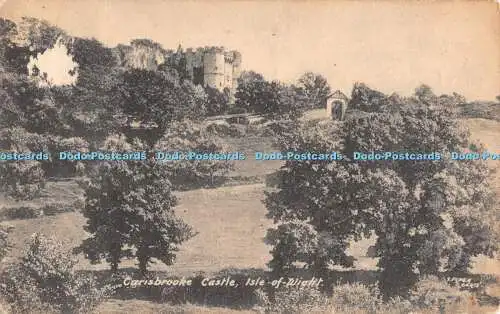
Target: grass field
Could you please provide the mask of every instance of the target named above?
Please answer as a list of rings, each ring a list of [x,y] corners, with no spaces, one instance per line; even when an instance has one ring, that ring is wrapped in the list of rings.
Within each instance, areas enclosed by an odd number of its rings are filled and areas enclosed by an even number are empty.
[[[191,275],[199,270],[212,274],[228,268],[248,269],[253,268],[266,268],[266,263],[269,259],[269,248],[262,241],[267,228],[271,227],[271,222],[265,218],[266,211],[262,202],[265,185],[260,183],[254,184],[197,190],[178,193],[180,204],[177,208],[178,214],[182,217],[200,233],[184,244],[179,253],[175,265],[168,267],[162,264],[155,264],[152,269],[175,275]],[[69,212],[52,216],[23,220],[13,220],[8,222],[15,228],[10,236],[13,246],[5,264],[12,261],[22,253],[22,249],[32,233],[37,232],[52,235],[65,242],[68,249],[78,245],[86,235],[82,228],[85,219],[77,212]],[[190,306],[186,307],[171,307],[140,300],[110,300],[101,306],[100,313],[225,313],[234,312],[225,309]],[[473,137],[482,140],[491,151],[500,152],[500,122],[481,119],[472,119],[467,122],[471,129]],[[45,197],[34,201],[28,204],[35,207],[47,201],[55,201],[72,203],[82,195],[75,181],[65,182],[52,182],[48,185]],[[234,175],[259,176],[266,175],[279,167],[279,162],[261,162],[249,160],[238,162]],[[255,138],[250,141],[244,138],[231,142],[235,147],[247,152],[258,150],[272,150],[269,140]],[[354,245],[351,250],[359,259],[357,265],[357,269],[373,269],[376,261],[365,256],[366,249],[373,241],[367,240]],[[482,257],[478,258],[473,272],[494,274],[500,277],[500,261]],[[82,257],[78,266],[80,269],[93,270],[107,269],[107,265],[91,265]],[[500,177],[498,174],[491,179],[500,196]],[[18,205],[0,198],[0,205],[7,206]],[[134,262],[123,262],[119,267],[135,267]],[[496,166],[493,160],[491,166]]]

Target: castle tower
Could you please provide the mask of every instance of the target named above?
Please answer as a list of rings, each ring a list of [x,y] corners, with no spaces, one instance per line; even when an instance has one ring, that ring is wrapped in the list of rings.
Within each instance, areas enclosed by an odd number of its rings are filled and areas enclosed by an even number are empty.
[[[215,88],[222,92],[227,87],[230,93],[230,101],[234,103],[234,95],[236,91],[237,81],[241,73],[241,54],[236,51],[227,51],[222,47],[201,47],[196,49],[188,48],[184,54],[186,70],[188,78],[195,84]],[[176,57],[175,53],[171,53],[169,57]]]
[[[224,89],[225,73],[224,69],[225,67],[225,59],[224,48],[215,47],[213,48],[209,48],[205,53],[203,58],[204,80],[205,85],[222,90]]]

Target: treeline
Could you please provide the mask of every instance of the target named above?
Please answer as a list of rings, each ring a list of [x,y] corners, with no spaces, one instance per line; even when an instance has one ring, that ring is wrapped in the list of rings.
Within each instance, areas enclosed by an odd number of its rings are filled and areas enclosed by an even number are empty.
[[[62,30],[45,22],[26,17],[19,25],[5,19],[1,19],[0,76],[2,103],[0,109],[0,132],[2,136],[0,148],[7,151],[50,151],[54,153],[73,150],[88,151],[102,149],[113,139],[120,138],[126,141],[120,145],[142,146],[148,151],[158,145],[169,128],[173,133],[181,121],[189,120],[187,131],[176,134],[189,142],[182,147],[196,150],[221,148],[213,133],[203,130],[196,131],[198,123],[209,115],[242,112],[265,114],[270,119],[298,118],[306,109],[323,106],[330,91],[329,85],[321,75],[306,73],[299,80],[297,85],[286,85],[276,81],[269,82],[261,75],[252,71],[243,73],[239,80],[235,104],[229,104],[229,93],[194,84],[187,79],[182,67],[182,53],[175,54],[153,69],[130,68],[124,60],[128,46],[120,45],[114,48],[108,48],[95,39],[71,37]],[[2,183],[2,189],[18,198],[33,198],[43,187],[45,177],[63,177],[83,175],[89,166],[78,162],[65,162],[50,160],[46,162],[32,162],[23,164],[3,163],[3,173],[14,179]],[[76,66],[69,70],[75,78],[71,84],[51,84],[51,75],[32,61],[61,42]],[[187,180],[213,182],[213,174],[231,169],[229,165],[220,163],[206,167],[192,163],[192,169],[178,175]],[[147,45],[163,52],[159,45],[149,40],[134,40],[133,45]],[[147,125],[146,129],[138,131],[133,124]],[[200,167],[208,169],[203,176]],[[169,149],[162,140],[164,150]]]

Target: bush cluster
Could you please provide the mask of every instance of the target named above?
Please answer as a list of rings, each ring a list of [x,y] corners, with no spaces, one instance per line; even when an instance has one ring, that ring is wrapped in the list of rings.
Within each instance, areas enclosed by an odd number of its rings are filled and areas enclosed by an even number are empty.
[[[7,220],[24,219],[30,219],[37,218],[43,216],[43,211],[39,208],[34,207],[30,206],[21,206],[19,207],[12,207],[6,208],[4,209],[2,214],[3,218]]]
[[[34,234],[24,255],[19,262],[9,266],[0,276],[0,290],[5,299],[17,313],[31,313],[35,312],[46,313],[89,313],[105,298],[112,292],[109,286],[99,284],[92,278],[77,273],[74,268],[76,261],[72,255],[63,249],[61,243],[40,234]]]
[[[242,137],[246,135],[246,127],[245,125],[237,124],[230,124],[226,123],[222,124],[215,124],[215,123],[207,126],[206,130],[212,134],[222,137]]]
[[[359,283],[350,283],[342,284],[338,283],[332,287],[328,294],[314,289],[280,289],[272,291],[264,289],[259,289],[255,291],[257,302],[255,309],[262,313],[360,313],[387,314],[412,313],[416,310],[425,312],[436,313],[442,312],[447,313],[458,313],[468,308],[471,295],[450,286],[446,282],[434,277],[425,277],[415,286],[408,298],[395,297],[387,300],[376,285],[367,285]]]

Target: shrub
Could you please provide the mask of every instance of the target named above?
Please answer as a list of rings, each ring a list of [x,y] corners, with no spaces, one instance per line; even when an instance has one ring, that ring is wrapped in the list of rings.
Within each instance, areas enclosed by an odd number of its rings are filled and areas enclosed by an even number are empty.
[[[201,154],[219,152],[230,152],[229,147],[217,136],[208,132],[198,124],[186,120],[172,125],[155,147],[155,149],[168,152],[172,152],[177,151],[182,153],[193,152]],[[174,160],[163,163],[170,171],[169,179],[177,190],[184,189],[197,188],[203,186],[214,186],[217,179],[224,179],[228,173],[234,166],[234,162],[230,160]]]
[[[85,198],[83,197],[79,197],[79,198],[75,200],[71,207],[76,211],[80,211],[84,208],[85,204]]]
[[[228,111],[229,105],[229,92],[222,92],[215,88],[210,87],[206,86],[205,90],[207,94],[207,115],[210,116],[219,115],[223,114]]]
[[[267,137],[272,137],[276,135],[276,134],[272,129],[269,124],[263,124],[259,129],[258,133],[260,136]]]
[[[5,192],[7,196],[19,200],[30,200],[40,195],[41,190],[45,187],[46,177],[42,162],[31,160],[25,160],[21,162],[13,160],[8,160],[0,162],[0,191]],[[0,129],[0,150],[14,152],[38,152],[47,151],[48,143],[48,138],[39,134],[29,132],[25,129],[21,127],[12,127],[8,128]]]
[[[41,191],[45,186],[46,181],[44,172],[41,166],[41,163],[36,161],[24,161],[20,162],[0,162],[0,190],[5,192],[7,196],[17,200],[30,200],[35,198],[40,195]]]
[[[273,297],[271,297],[261,289],[256,290],[255,293],[258,301],[257,308],[260,312],[267,313],[329,313],[329,301],[326,295],[322,294],[319,290],[311,288],[299,289],[301,288],[278,288]]]
[[[331,298],[333,306],[337,311],[344,312],[349,312],[349,309],[372,311],[379,308],[383,303],[380,291],[376,286],[370,286],[358,283],[349,284],[335,285],[332,290],[332,296]]]
[[[2,275],[0,289],[6,300],[19,313],[30,313],[34,312],[51,313],[55,312],[72,313],[81,313],[90,312],[111,292],[109,286],[99,287],[93,278],[86,277],[76,273],[74,267],[77,262],[71,254],[63,250],[61,244],[55,240],[39,234],[34,234],[26,252],[19,263],[10,266]]]
[[[193,279],[192,289],[188,295],[190,303],[195,303],[213,306],[236,307],[247,307],[255,304],[256,301],[254,291],[259,287],[255,286],[247,286],[243,283],[250,277],[257,277],[256,274],[262,275],[257,271],[251,270],[247,272],[243,272],[238,269],[229,268],[222,271],[213,276],[215,278],[232,277],[230,278],[240,283],[237,287],[221,286],[202,286],[202,279],[212,277],[199,272]]]
[[[329,297],[313,289],[281,289],[275,290],[274,297],[265,289],[258,289],[254,292],[257,300],[256,310],[265,313],[356,313],[390,314],[411,313],[417,311],[429,312],[433,313],[444,310],[448,313],[458,313],[464,310],[469,295],[451,287],[436,278],[428,277],[419,282],[415,287],[412,296],[408,299],[396,297],[384,301],[383,296],[377,285],[368,285],[357,283],[337,284],[332,289]]]
[[[8,237],[9,232],[13,229],[13,227],[9,225],[0,223],[0,261],[4,258],[10,248]]]
[[[74,203],[59,202],[49,203],[39,207],[28,206],[12,207],[4,209],[1,216],[5,219],[9,220],[20,219],[31,219],[38,218],[44,216],[48,216],[55,215],[61,213],[77,211],[83,207],[82,201],[79,197]]]
[[[240,106],[235,105],[230,108],[229,108],[227,113],[230,114],[243,114],[248,112],[247,108],[240,107]]]
[[[462,291],[457,287],[452,287],[444,281],[439,280],[436,276],[428,276],[419,281],[415,286],[410,295],[410,301],[414,308],[423,309],[433,309],[435,310],[453,307],[463,305],[471,296],[468,292]]]
[[[43,215],[55,215],[60,213],[71,212],[75,211],[77,209],[74,205],[78,205],[80,201],[78,200],[71,204],[58,202],[54,203],[50,203],[43,206],[39,209]]]
[[[168,303],[174,305],[182,304],[186,304],[189,299],[189,297],[193,298],[193,296],[189,294],[190,287],[176,286],[166,286],[161,288],[160,295],[159,299],[161,303]]]
[[[39,208],[32,207],[28,206],[22,206],[20,207],[14,207],[6,208],[4,211],[3,215],[5,219],[13,220],[16,219],[30,219],[37,218],[43,216],[43,211]]]
[[[89,152],[89,144],[85,139],[78,137],[65,138],[57,136],[50,136],[49,150],[50,150],[52,156],[50,162],[44,162],[44,169],[47,176],[60,177],[72,177],[80,175],[84,172],[85,166],[89,163],[85,162],[68,160],[59,160],[59,152]]]
[[[218,123],[214,123],[210,124],[206,127],[206,131],[215,135],[220,136],[229,136],[230,132],[230,126],[229,124],[224,122],[225,123],[220,124]]]
[[[127,137],[123,134],[112,134],[107,137],[99,148],[100,150],[109,151],[114,151],[112,150],[121,151],[130,151],[134,149],[134,145],[131,144],[127,142]],[[141,142],[137,139],[135,140],[139,143]]]
[[[227,121],[228,123],[233,124],[248,125],[250,122],[248,118],[249,117],[230,117],[232,118],[228,118]]]
[[[228,135],[232,137],[242,137],[246,135],[246,127],[243,125],[235,124],[231,124],[228,131],[229,133]]]
[[[232,124],[224,123],[220,124],[215,123],[211,124],[206,127],[206,131],[214,135],[216,135],[222,137],[241,137],[246,135],[246,131],[247,127],[245,125],[237,124]]]

